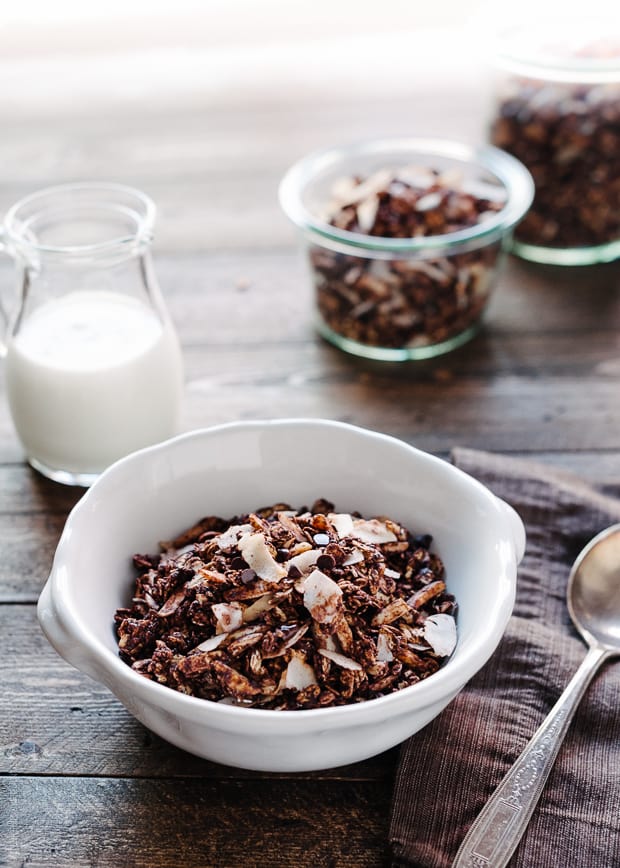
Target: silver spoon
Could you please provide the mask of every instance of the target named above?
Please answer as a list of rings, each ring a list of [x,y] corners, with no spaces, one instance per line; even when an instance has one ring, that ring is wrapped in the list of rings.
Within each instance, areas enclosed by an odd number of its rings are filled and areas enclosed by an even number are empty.
[[[573,623],[589,647],[586,657],[546,718],[471,826],[459,849],[451,868],[504,868],[517,847],[533,813],[577,707],[594,675],[605,660],[620,655],[620,523],[601,532],[589,542],[576,559],[568,579],[567,606]]]

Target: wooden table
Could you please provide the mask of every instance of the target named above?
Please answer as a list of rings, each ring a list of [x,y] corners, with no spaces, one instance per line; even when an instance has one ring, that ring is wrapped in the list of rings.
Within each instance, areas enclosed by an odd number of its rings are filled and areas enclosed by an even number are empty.
[[[472,140],[481,135],[483,108],[467,76],[429,93],[428,79],[422,76],[395,90],[306,87],[283,80],[279,93],[257,87],[231,94],[195,87],[184,100],[133,93],[100,105],[16,106],[0,140],[0,207],[2,211],[21,195],[51,183],[87,178],[125,181],[149,191],[160,207],[155,255],[160,281],[183,343],[187,373],[183,429],[233,420],[291,416],[327,417],[376,428],[445,457],[455,444],[528,456],[574,470],[612,492],[620,491],[620,286],[618,266],[567,270],[510,262],[489,311],[484,332],[462,349],[431,362],[384,367],[347,357],[317,338],[311,324],[311,298],[293,232],[277,208],[276,185],[289,163],[311,148],[378,134],[430,133]],[[47,482],[26,466],[8,414],[3,385],[0,389],[0,824],[0,865],[13,866],[306,866],[377,866],[385,863],[388,821],[397,750],[353,766],[318,773],[283,775],[248,773],[202,761],[168,745],[137,723],[107,691],[62,662],[38,629],[34,608],[66,516],[81,492]],[[10,280],[11,264],[0,267],[1,285]]]

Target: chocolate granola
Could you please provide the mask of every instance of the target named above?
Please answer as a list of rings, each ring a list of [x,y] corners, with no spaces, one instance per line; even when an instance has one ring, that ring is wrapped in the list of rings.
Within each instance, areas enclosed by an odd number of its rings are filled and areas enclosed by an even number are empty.
[[[359,514],[335,513],[332,503],[319,499],[310,509],[293,510],[286,504],[279,504],[228,520],[209,516],[171,542],[163,543],[159,555],[134,555],[134,564],[138,572],[131,607],[117,610],[115,617],[121,658],[141,675],[186,694],[210,700],[269,709],[306,709],[356,703],[390,693],[429,677],[452,652],[456,642],[456,601],[446,590],[443,563],[430,549],[432,537],[414,534],[387,517],[364,519]]]
[[[491,131],[491,141],[521,160],[531,173],[535,183],[535,196],[531,209],[514,233],[518,241],[544,247],[566,248],[594,246],[620,239],[620,83],[588,85],[515,78],[506,94],[500,100]]]
[[[392,259],[355,256],[315,245],[309,251],[320,316],[331,331],[357,343],[386,348],[416,348],[441,343],[471,327],[479,318],[488,298],[500,245],[496,242],[470,251],[428,258],[418,258],[394,255]],[[441,171],[411,166],[394,171],[381,170],[366,178],[356,177],[342,179],[334,186],[333,199],[324,214],[327,223],[341,230],[386,238],[411,239],[426,236],[444,235],[475,226],[494,216],[506,204],[503,188],[490,184],[467,184],[457,170]]]

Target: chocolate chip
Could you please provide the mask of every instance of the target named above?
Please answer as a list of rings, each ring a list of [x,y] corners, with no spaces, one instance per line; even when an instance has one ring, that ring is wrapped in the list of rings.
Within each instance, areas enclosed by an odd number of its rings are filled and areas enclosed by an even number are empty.
[[[231,563],[231,568],[235,570],[242,570],[246,569],[247,565],[246,561],[240,557],[235,557]]]
[[[248,568],[249,569],[244,569],[240,576],[241,580],[244,584],[248,584],[252,582],[257,578],[257,574],[254,569]]]
[[[335,559],[331,555],[327,554],[322,554],[317,560],[317,567],[321,570],[332,570],[335,566]]]
[[[301,577],[302,575],[301,571],[294,565],[291,565],[288,571],[288,577],[291,578],[296,579]]]
[[[289,560],[290,556],[290,552],[286,549],[278,549],[276,553],[275,560],[280,563],[283,563]]]
[[[328,534],[322,533],[318,533],[313,536],[314,543],[318,546],[325,546],[329,544],[330,538]]]

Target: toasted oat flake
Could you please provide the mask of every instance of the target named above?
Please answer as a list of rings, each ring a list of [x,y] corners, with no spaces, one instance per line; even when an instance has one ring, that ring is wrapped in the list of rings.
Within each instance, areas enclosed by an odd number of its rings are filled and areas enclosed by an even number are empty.
[[[290,710],[325,707],[369,700],[403,688],[433,674],[452,651],[457,636],[453,616],[457,605],[446,589],[443,563],[430,549],[431,536],[413,533],[387,516],[366,517],[337,512],[332,504],[321,498],[310,507],[295,511],[283,502],[226,520],[214,516],[206,517],[167,545],[160,555],[136,555],[133,562],[138,573],[128,608],[116,611],[120,656],[142,676],[189,695],[244,707]]]

